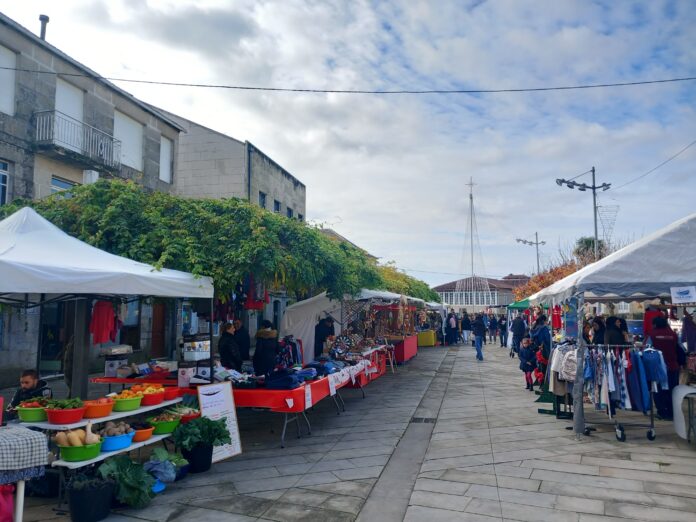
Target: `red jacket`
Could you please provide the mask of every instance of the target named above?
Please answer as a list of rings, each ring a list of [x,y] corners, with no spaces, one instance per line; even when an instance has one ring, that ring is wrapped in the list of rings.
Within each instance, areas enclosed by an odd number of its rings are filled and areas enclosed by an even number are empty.
[[[678,338],[675,332],[668,327],[666,328],[654,328],[650,336],[653,346],[661,352],[668,370],[671,371],[675,371],[679,370],[679,364],[677,356],[678,345]]]

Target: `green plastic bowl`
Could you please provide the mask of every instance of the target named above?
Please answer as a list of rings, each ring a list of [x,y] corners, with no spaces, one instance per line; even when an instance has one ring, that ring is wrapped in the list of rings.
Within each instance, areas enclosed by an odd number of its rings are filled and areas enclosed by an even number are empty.
[[[44,408],[29,408],[17,407],[18,416],[21,421],[26,422],[40,422],[47,421],[47,416],[46,412]]]
[[[90,460],[100,455],[100,453],[102,442],[100,441],[99,443],[82,446],[71,446],[67,447],[63,446],[59,446],[61,459],[68,462],[74,462]]]
[[[153,421],[152,418],[148,418],[147,422],[154,427],[153,435],[160,435],[172,433],[176,429],[180,423],[181,419],[177,418],[176,420],[170,421]]]
[[[121,399],[114,399],[114,406],[112,411],[117,412],[122,412],[135,410],[139,408],[141,404],[142,397],[133,397],[135,398]]]

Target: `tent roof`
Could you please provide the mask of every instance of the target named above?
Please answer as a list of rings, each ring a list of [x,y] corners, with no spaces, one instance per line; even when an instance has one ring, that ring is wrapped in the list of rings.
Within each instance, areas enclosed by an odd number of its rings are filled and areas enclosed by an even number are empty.
[[[536,304],[553,300],[561,301],[578,294],[583,294],[586,300],[606,298],[631,300],[670,296],[670,287],[687,286],[696,284],[696,214],[692,214],[665,227],[617,251],[602,259],[583,268],[529,297],[530,302]]]
[[[188,273],[169,269],[156,270],[153,266],[111,254],[87,244],[67,234],[28,207],[25,207],[0,222],[0,294],[89,294],[112,295],[145,295],[167,297],[211,298],[214,294],[213,281],[207,277],[197,278]]]
[[[511,309],[522,310],[528,309],[531,305],[530,304],[529,299],[523,299],[523,300],[512,303],[507,306],[507,307]]]

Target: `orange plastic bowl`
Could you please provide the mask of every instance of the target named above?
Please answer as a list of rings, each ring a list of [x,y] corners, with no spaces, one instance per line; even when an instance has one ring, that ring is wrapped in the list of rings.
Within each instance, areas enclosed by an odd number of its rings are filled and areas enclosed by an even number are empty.
[[[135,430],[135,434],[132,442],[140,442],[145,441],[152,437],[153,432],[155,428],[153,425],[152,427],[144,429],[139,430]]]
[[[92,419],[95,418],[105,417],[111,414],[114,406],[114,401],[110,400],[106,403],[99,403],[95,400],[84,401],[86,408],[84,418]]]
[[[151,406],[159,404],[163,402],[165,397],[165,393],[164,391],[157,393],[144,394],[142,399],[141,406]]]

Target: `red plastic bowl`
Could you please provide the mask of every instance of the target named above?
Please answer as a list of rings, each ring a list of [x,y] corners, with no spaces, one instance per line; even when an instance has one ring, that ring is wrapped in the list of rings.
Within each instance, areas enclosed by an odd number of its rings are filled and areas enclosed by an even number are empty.
[[[185,424],[191,421],[196,418],[197,418],[201,416],[200,411],[199,413],[184,415],[181,416],[181,420],[180,424]]]
[[[150,406],[159,404],[163,402],[165,397],[165,392],[144,394],[142,399],[141,406]]]
[[[171,400],[175,399],[179,397],[179,388],[175,386],[171,387],[165,387],[164,396],[164,400]]]
[[[83,419],[86,408],[84,406],[80,408],[68,409],[45,409],[49,423],[54,424],[69,424],[81,421]]]

